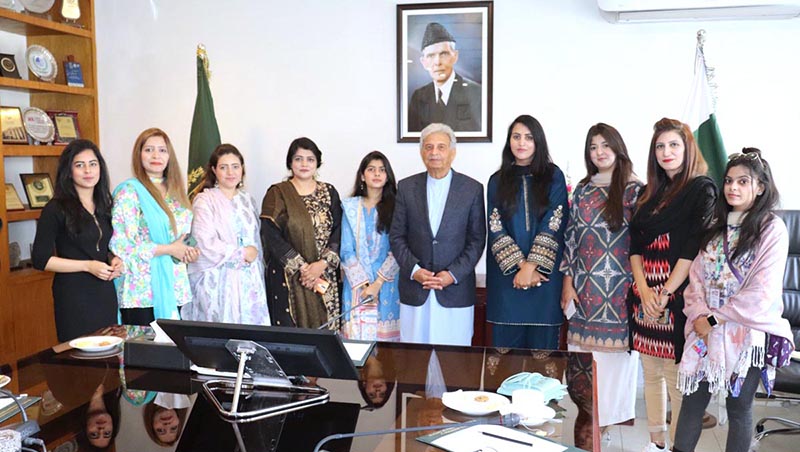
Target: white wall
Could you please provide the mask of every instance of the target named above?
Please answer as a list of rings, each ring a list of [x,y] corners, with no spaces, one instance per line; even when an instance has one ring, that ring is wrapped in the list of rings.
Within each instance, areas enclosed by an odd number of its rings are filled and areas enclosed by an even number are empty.
[[[222,140],[236,145],[245,154],[250,191],[259,201],[269,185],[285,176],[284,157],[291,139],[304,135],[313,138],[323,150],[322,179],[333,183],[343,195],[348,195],[360,157],[375,148],[387,153],[399,178],[423,170],[415,144],[396,144],[396,2],[392,0],[293,1],[132,0],[96,2],[96,12],[101,148],[108,157],[114,183],[130,176],[130,152],[136,135],[146,127],[157,126],[168,131],[185,165],[196,91],[195,46],[202,41],[208,49],[213,74],[211,84]],[[707,30],[706,56],[710,65],[716,67],[719,87],[718,118],[729,153],[747,146],[760,147],[773,166],[785,208],[800,208],[800,192],[792,182],[797,166],[795,128],[800,122],[800,19],[777,21],[742,21],[612,25],[600,18],[595,0],[495,0],[494,5],[494,143],[460,144],[454,167],[484,183],[498,167],[507,126],[518,114],[527,113],[539,118],[545,128],[553,158],[577,182],[584,174],[582,155],[586,129],[600,120],[616,126],[624,136],[638,173],[643,175],[653,122],[664,116],[680,117],[692,78],[696,30]]]

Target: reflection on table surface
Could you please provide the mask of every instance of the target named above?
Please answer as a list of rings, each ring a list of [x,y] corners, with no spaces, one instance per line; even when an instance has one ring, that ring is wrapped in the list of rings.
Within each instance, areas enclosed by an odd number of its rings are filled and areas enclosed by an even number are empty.
[[[149,451],[310,451],[326,435],[464,422],[476,419],[448,408],[442,403],[442,393],[460,389],[495,391],[507,377],[522,372],[534,372],[563,381],[567,363],[582,354],[557,351],[540,351],[393,343],[378,343],[364,366],[359,371],[359,382],[309,377],[310,382],[330,390],[331,400],[327,404],[252,423],[233,425],[222,420],[200,390],[202,382],[195,373],[126,368],[121,351],[90,358],[72,349],[58,354],[49,349],[20,361],[10,368],[20,393],[42,396],[42,402],[28,409],[29,417],[39,420],[48,449],[63,452],[82,450]],[[430,451],[437,450],[414,439],[431,431],[360,437],[328,443],[323,449],[330,451]],[[565,445],[573,445],[573,427],[578,410],[568,396],[550,404],[558,413],[555,420],[527,429]],[[284,396],[258,391],[249,394],[242,400],[242,409],[265,407]],[[147,331],[127,329],[128,336]]]

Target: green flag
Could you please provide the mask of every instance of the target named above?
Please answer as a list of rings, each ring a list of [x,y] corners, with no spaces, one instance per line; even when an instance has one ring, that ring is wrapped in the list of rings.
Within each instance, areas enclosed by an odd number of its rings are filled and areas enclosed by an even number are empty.
[[[711,80],[713,76],[713,69],[706,66],[703,49],[704,37],[704,31],[700,30],[698,34],[698,39],[696,52],[693,83],[691,92],[684,111],[684,122],[689,125],[692,130],[701,152],[708,165],[709,171],[708,175],[714,179],[718,186],[721,188],[727,161],[727,156],[715,113],[715,100],[713,94],[713,86]]]
[[[192,123],[189,145],[188,166],[188,189],[189,197],[193,198],[201,187],[205,173],[205,168],[213,151],[221,142],[220,135],[214,111],[214,107],[209,85],[208,58],[204,47],[199,45],[197,51],[197,95]]]

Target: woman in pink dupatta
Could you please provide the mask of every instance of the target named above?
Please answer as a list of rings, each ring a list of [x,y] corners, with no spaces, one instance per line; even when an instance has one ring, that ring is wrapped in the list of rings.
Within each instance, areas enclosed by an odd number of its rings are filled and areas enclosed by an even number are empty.
[[[773,212],[779,197],[769,166],[756,148],[744,148],[743,153],[731,154],[727,165],[722,196],[718,202],[714,225],[709,232],[706,244],[690,267],[690,284],[685,291],[686,343],[679,369],[678,385],[684,396],[678,422],[673,452],[693,452],[700,436],[703,415],[712,394],[722,391],[727,392],[726,407],[730,421],[725,451],[730,452],[748,452],[752,433],[752,403],[760,379],[769,393],[774,382],[774,369],[787,364],[794,349],[793,338],[788,321],[783,319],[782,282],[788,250],[788,234],[785,224]]]
[[[207,168],[202,192],[196,196],[193,203],[194,217],[192,225],[192,234],[201,250],[201,257],[189,267],[188,272],[194,299],[191,307],[183,317],[190,320],[261,325],[271,325],[267,307],[264,280],[263,254],[261,245],[259,211],[252,196],[243,190],[244,163],[241,153],[231,144],[222,144],[216,148],[212,154]]]

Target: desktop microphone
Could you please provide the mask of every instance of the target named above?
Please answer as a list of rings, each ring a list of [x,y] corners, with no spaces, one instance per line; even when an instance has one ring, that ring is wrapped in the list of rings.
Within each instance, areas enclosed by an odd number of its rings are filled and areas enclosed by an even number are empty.
[[[521,418],[518,414],[511,413],[499,417],[479,419],[467,422],[405,428],[397,429],[381,430],[366,432],[339,434],[329,435],[318,442],[313,452],[326,452],[320,448],[328,442],[334,440],[359,437],[391,434],[395,433],[414,432],[418,431],[439,430],[458,427],[467,427],[477,425],[500,425],[508,427],[514,427],[520,424]]]
[[[355,305],[348,310],[337,315],[324,324],[318,327],[319,330],[325,329],[333,323],[345,315],[362,306],[370,303],[374,301],[374,296],[368,295],[361,300]]]

